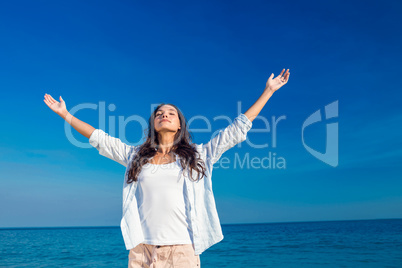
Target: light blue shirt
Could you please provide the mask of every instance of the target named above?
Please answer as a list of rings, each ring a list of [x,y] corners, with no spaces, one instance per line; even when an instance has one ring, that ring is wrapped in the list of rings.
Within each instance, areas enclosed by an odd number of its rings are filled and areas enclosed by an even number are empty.
[[[196,182],[189,178],[189,170],[184,170],[179,175],[184,177],[185,187],[187,190],[187,196],[189,201],[190,219],[195,251],[196,256],[200,254],[208,248],[222,240],[223,236],[212,190],[212,172],[214,163],[216,163],[224,152],[233,147],[247,138],[247,132],[252,128],[252,122],[241,112],[228,127],[222,130],[206,144],[194,144],[201,157],[205,164],[206,170],[206,175],[200,180]],[[127,185],[127,172],[129,171],[131,162],[133,158],[138,151],[140,146],[131,146],[124,143],[119,139],[110,136],[101,129],[96,129],[91,135],[88,142],[99,151],[99,154],[109,158],[125,166],[126,168],[123,190],[123,214],[120,226],[127,251],[132,249],[144,241],[144,235],[142,229],[135,193],[137,188],[137,181]],[[193,178],[196,179],[197,173],[193,171]]]

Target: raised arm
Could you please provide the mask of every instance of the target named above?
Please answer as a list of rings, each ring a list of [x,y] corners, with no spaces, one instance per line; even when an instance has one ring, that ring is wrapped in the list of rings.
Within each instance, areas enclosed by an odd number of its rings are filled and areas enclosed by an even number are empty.
[[[60,102],[56,101],[51,95],[47,94],[45,94],[44,99],[45,97],[44,101],[48,106],[48,107],[65,120],[76,130],[81,134],[89,139],[95,128],[88,124],[71,115],[67,110],[66,105],[64,101],[60,95]]]
[[[230,125],[223,129],[219,131],[217,135],[212,138],[208,143],[201,145],[206,154],[207,160],[213,164],[217,162],[224,152],[235,146],[235,145],[244,141],[247,137],[247,132],[251,129],[252,125],[251,121],[243,114],[239,114]]]
[[[97,129],[73,116],[67,111],[65,102],[60,95],[60,103],[54,99],[48,94],[46,93],[44,101],[52,110],[64,119],[75,129],[81,134],[88,138],[91,145],[98,150],[100,155],[102,155],[119,163],[127,167],[129,160],[129,155],[131,154],[131,150],[135,149],[135,146],[130,146],[124,143],[119,139],[108,135],[107,133],[100,129]]]
[[[217,162],[223,153],[237,144],[246,140],[248,131],[252,128],[252,122],[260,112],[274,92],[287,83],[290,74],[289,69],[284,73],[285,69],[283,69],[279,76],[273,79],[273,72],[267,81],[265,90],[259,98],[245,113],[238,116],[235,119],[229,126],[222,130],[206,144],[202,144],[202,148],[206,151],[207,159],[213,163]]]
[[[273,79],[274,74],[272,73],[268,80],[266,84],[266,86],[262,94],[252,106],[244,113],[251,122],[256,118],[262,109],[270,98],[274,92],[287,83],[290,73],[288,68],[285,74],[284,72],[285,70],[284,68],[281,73],[275,78]]]

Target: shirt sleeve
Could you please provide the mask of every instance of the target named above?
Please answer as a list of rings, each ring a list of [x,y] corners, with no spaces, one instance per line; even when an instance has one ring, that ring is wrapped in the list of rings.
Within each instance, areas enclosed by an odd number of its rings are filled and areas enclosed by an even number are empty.
[[[119,163],[127,167],[129,160],[129,156],[131,151],[136,146],[130,146],[124,143],[119,139],[111,136],[100,129],[95,129],[91,135],[89,139],[89,143],[98,150],[100,155],[102,155]]]
[[[232,123],[224,129],[219,131],[220,132],[207,143],[202,146],[206,153],[207,160],[211,161],[213,164],[218,161],[222,154],[237,144],[247,139],[247,132],[252,128],[252,123],[247,117],[247,116],[242,113],[236,117]]]

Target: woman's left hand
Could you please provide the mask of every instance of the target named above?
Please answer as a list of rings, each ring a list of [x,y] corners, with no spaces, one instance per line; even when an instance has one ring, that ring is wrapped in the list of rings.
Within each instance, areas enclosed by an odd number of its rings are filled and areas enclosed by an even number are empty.
[[[280,88],[288,82],[289,77],[290,73],[288,68],[284,74],[285,69],[282,70],[282,71],[277,77],[273,78],[274,74],[272,73],[267,82],[265,90],[268,91],[274,92]]]

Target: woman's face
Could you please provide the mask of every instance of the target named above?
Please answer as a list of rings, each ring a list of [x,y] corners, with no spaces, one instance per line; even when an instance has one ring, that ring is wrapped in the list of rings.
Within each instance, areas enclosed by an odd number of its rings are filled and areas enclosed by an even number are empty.
[[[162,105],[158,110],[155,115],[154,123],[155,129],[158,133],[162,131],[163,132],[176,132],[181,128],[180,123],[180,122],[177,110],[172,106],[170,105]]]

